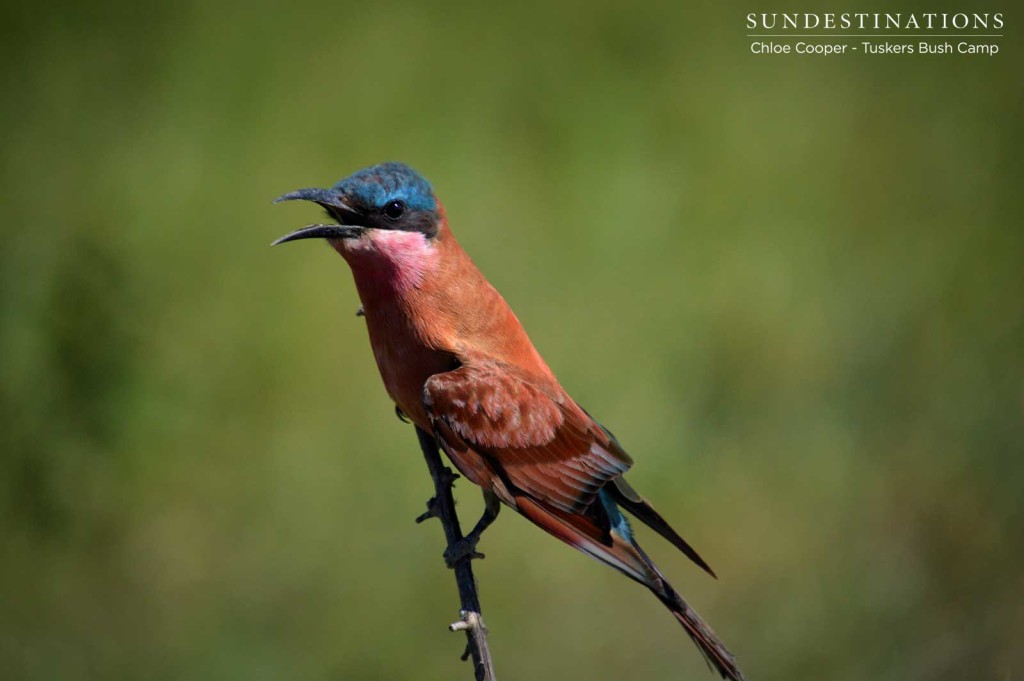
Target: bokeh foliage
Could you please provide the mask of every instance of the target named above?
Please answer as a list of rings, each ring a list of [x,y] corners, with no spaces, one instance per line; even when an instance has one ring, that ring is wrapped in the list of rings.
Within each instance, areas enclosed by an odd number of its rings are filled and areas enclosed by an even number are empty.
[[[369,353],[350,278],[341,259],[311,244],[268,249],[271,239],[316,217],[308,206],[270,206],[270,198],[298,186],[323,185],[381,159],[407,160],[433,180],[463,244],[512,304],[562,381],[583,405],[613,429],[638,462],[631,478],[706,556],[722,577],[714,583],[650,536],[646,547],[740,657],[751,679],[1004,679],[1024,672],[1023,364],[1022,66],[1011,17],[999,57],[756,58],[747,50],[743,14],[780,7],[594,3],[311,2],[141,4],[112,2],[6,7],[3,31],[3,239],[0,299],[0,670],[11,679],[467,679],[458,640],[443,629],[457,603],[452,578],[442,566],[440,528],[412,525],[431,489],[410,428],[395,421]],[[505,514],[482,542],[481,591],[500,674],[509,679],[710,678],[682,632],[643,590]],[[479,510],[476,492],[463,482],[457,489],[466,515]]]

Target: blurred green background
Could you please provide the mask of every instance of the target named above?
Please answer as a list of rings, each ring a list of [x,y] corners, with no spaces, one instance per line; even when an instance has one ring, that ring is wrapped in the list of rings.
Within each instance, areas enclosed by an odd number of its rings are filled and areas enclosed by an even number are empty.
[[[3,238],[0,301],[0,670],[9,679],[469,679],[460,639],[444,628],[456,615],[455,581],[442,564],[440,527],[413,525],[432,489],[411,428],[396,421],[373,364],[348,269],[328,248],[309,243],[270,250],[271,239],[319,218],[312,206],[271,206],[270,199],[297,186],[326,186],[366,164],[406,160],[433,181],[462,243],[509,301],[570,393],[616,433],[638,462],[630,478],[706,557],[722,577],[715,583],[647,532],[645,547],[736,653],[750,679],[1011,679],[1024,673],[1024,450],[1024,365],[1021,60],[1012,15],[998,57],[757,57],[750,54],[744,14],[785,9],[765,3],[730,9],[715,3],[631,6],[570,0],[556,3],[168,3],[145,7],[129,2],[6,7],[3,28]],[[505,679],[711,679],[696,651],[673,620],[643,589],[507,514],[483,539],[477,573],[499,675]],[[480,509],[477,491],[462,481],[456,491],[467,519]],[[944,3],[916,3],[920,12],[957,8]]]

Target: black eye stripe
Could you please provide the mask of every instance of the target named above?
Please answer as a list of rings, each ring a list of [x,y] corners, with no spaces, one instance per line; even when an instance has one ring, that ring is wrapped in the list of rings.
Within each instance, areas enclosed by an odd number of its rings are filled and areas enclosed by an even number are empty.
[[[394,200],[389,202],[382,208],[382,212],[385,217],[391,220],[396,220],[402,217],[405,211],[405,206],[403,202],[398,200]]]

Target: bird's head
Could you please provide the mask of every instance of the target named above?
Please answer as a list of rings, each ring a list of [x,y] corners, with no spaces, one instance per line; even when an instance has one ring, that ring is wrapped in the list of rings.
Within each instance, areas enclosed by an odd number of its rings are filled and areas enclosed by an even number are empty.
[[[338,224],[321,224],[311,225],[288,234],[275,241],[273,245],[302,239],[323,238],[332,241],[336,248],[342,245],[335,240],[358,239],[373,230],[412,232],[421,234],[424,238],[431,239],[437,235],[441,221],[441,210],[430,185],[422,176],[404,163],[388,162],[366,168],[339,182],[330,189],[308,188],[293,191],[275,199],[275,203],[293,200],[311,201],[323,207]]]

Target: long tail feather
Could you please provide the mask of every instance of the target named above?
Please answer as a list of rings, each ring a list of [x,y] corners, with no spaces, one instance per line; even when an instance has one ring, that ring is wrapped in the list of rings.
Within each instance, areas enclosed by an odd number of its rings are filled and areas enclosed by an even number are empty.
[[[706,623],[677,593],[634,539],[628,522],[618,511],[612,499],[602,494],[600,508],[604,509],[607,516],[574,514],[545,506],[528,497],[517,497],[518,510],[541,528],[583,552],[616,569],[649,588],[677,619],[701,652],[708,664],[724,678],[733,681],[746,681],[736,665],[734,657]]]
[[[677,619],[700,650],[708,662],[723,678],[735,681],[745,681],[743,674],[737,666],[734,656],[698,614],[672,588],[666,581],[662,580],[666,593],[660,593],[652,587],[652,591],[668,608]]]

